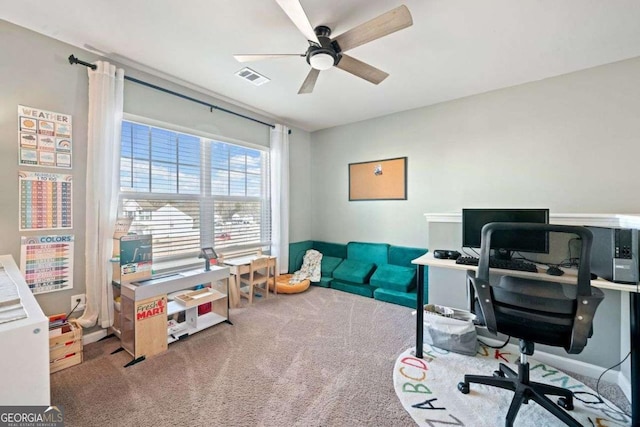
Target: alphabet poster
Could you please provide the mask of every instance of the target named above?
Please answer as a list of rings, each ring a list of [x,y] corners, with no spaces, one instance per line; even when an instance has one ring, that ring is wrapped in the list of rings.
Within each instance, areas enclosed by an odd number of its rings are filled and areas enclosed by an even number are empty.
[[[19,125],[19,165],[24,165],[72,169],[72,116],[65,114],[47,111],[19,105],[18,109]]]
[[[73,288],[73,255],[74,235],[44,235],[42,236],[21,237],[21,251],[20,264],[21,270],[32,293],[37,294],[69,289]]]

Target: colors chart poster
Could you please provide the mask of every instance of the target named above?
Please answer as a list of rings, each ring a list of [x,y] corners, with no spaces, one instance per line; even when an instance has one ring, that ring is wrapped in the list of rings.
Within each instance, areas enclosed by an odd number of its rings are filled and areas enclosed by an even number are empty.
[[[72,116],[65,114],[47,111],[25,106],[18,105],[19,129],[19,165],[36,166],[71,169],[72,165]]]
[[[19,171],[20,221],[19,227],[20,231],[52,229],[72,229],[72,175]]]
[[[74,235],[45,235],[41,236],[21,237],[21,270],[29,287],[33,294],[37,294],[69,289],[73,288],[73,257]]]

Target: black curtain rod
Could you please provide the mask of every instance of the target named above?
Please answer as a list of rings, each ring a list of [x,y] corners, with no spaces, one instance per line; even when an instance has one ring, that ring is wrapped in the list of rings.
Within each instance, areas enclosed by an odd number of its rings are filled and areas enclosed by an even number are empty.
[[[208,107],[212,113],[214,109],[221,111],[252,121],[274,128],[275,128],[275,125],[258,120],[235,112],[185,95],[172,91],[150,83],[131,77],[125,75],[124,79],[153,89],[179,97]],[[98,67],[94,64],[89,63],[79,59],[72,54],[68,58],[69,63],[73,65],[78,64],[88,67],[94,70]],[[292,133],[290,129],[288,133]]]

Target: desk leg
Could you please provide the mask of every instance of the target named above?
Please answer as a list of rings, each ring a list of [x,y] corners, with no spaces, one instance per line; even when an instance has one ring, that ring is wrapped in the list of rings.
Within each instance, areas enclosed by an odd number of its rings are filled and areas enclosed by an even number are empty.
[[[418,358],[423,358],[423,334],[424,298],[424,265],[418,265],[417,274],[416,278],[418,287],[417,291],[416,334],[416,345],[415,356]]]
[[[640,294],[635,292],[630,292],[630,350],[631,348],[630,362],[631,402],[632,421],[631,425],[636,426],[640,425],[640,351],[634,349],[640,342]]]

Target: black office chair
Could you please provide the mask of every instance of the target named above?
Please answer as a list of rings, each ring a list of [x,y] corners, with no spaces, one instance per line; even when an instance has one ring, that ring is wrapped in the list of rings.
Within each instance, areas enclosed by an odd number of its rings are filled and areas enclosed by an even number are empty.
[[[530,381],[527,356],[534,353],[534,343],[563,347],[570,354],[581,353],[592,333],[592,322],[597,307],[605,296],[600,289],[590,287],[590,254],[593,234],[585,227],[523,223],[491,223],[483,226],[480,255],[477,276],[470,270],[468,276],[474,288],[487,329],[493,334],[502,333],[520,339],[520,359],[517,373],[502,363],[492,376],[465,375],[464,380],[458,384],[458,389],[465,394],[470,393],[469,383],[483,384],[515,391],[514,396],[506,416],[505,426],[512,426],[521,405],[533,400],[569,426],[582,426],[576,420],[549,399],[546,395],[560,396],[557,404],[567,410],[573,410],[573,394],[568,389]],[[582,244],[577,286],[547,281],[505,275],[500,278],[497,284],[489,285],[489,263],[491,234],[497,231],[519,232],[524,231],[570,233],[579,235]]]

